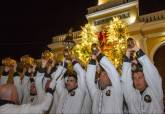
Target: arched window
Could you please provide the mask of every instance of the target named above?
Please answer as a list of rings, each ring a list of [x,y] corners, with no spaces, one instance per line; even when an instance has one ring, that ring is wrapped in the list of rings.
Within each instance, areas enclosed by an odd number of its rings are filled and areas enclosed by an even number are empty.
[[[155,66],[156,66],[162,78],[162,82],[164,93],[164,105],[165,103],[165,44],[161,44],[163,45],[159,47],[155,53],[153,58]]]

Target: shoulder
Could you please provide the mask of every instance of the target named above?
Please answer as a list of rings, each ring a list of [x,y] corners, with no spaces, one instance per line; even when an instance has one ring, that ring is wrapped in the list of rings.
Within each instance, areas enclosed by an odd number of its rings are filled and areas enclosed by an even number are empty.
[[[3,112],[4,114],[7,113],[5,114],[10,113],[16,112],[14,113],[20,112],[21,106],[21,105],[8,104],[4,104],[6,105],[0,106],[0,112]]]

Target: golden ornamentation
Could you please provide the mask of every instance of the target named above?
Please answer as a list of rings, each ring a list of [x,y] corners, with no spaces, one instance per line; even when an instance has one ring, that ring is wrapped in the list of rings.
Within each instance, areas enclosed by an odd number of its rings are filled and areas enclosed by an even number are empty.
[[[2,65],[5,66],[12,66],[16,64],[16,61],[15,60],[10,58],[11,57],[7,57],[7,58],[2,59]]]
[[[35,62],[34,58],[33,58],[28,55],[25,55],[21,57],[20,60],[23,65],[23,67],[26,67],[27,68],[34,65],[35,63]]]
[[[121,68],[123,60],[123,56],[125,53],[127,46],[127,39],[129,35],[128,34],[127,24],[123,22],[118,18],[113,18],[113,20],[108,24],[102,28],[101,33],[97,35],[97,34],[96,30],[94,26],[90,24],[86,24],[83,28],[82,26],[82,31],[80,34],[81,39],[80,43],[76,44],[76,45],[73,49],[74,54],[79,57],[79,58],[85,66],[86,66],[89,59],[91,55],[91,46],[93,43],[100,44],[100,48],[102,52],[103,53],[110,59],[120,73],[121,73]]]
[[[42,58],[45,59],[50,60],[48,59],[53,60],[54,59],[54,55],[51,51],[47,50],[45,50],[42,54]]]

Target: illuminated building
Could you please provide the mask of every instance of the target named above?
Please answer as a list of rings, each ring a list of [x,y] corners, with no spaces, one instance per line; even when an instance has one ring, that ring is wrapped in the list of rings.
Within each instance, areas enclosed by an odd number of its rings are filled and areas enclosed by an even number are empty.
[[[157,11],[153,11],[145,14],[141,14],[139,9],[141,6],[139,7],[140,2],[139,1],[141,0],[98,0],[98,5],[88,8],[88,12],[86,15],[86,17],[89,23],[93,24],[97,29],[99,32],[102,26],[107,24],[108,22],[112,20],[112,17],[116,16],[118,17],[128,24],[129,33],[131,37],[135,38],[138,44],[150,58],[154,64],[155,64],[159,71],[162,77],[164,85],[165,85],[165,72],[164,68],[165,62],[165,9],[162,9]],[[53,39],[52,44],[49,44],[48,47],[53,50],[55,50],[59,54],[64,47],[64,43],[63,42],[65,38],[66,34],[62,34],[64,35],[54,36]],[[73,38],[76,43],[80,40],[78,36],[79,36],[80,31],[75,31],[77,32],[73,32]]]

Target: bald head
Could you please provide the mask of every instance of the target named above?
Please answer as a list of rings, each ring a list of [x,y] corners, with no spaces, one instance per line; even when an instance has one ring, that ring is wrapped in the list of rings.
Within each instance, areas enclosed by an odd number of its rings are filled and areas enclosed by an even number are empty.
[[[0,99],[5,100],[11,101],[15,103],[17,103],[18,98],[17,91],[15,85],[11,84],[3,84],[5,85],[1,85],[0,88]]]

